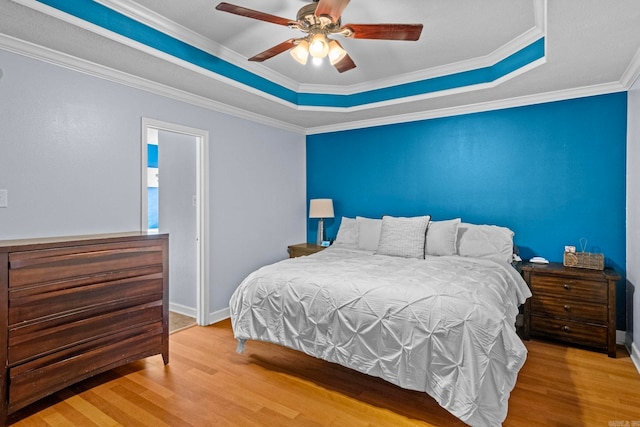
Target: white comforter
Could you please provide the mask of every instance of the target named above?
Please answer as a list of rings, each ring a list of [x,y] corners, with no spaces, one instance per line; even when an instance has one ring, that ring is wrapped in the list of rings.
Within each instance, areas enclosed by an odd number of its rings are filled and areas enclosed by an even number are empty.
[[[285,260],[259,269],[246,278],[232,296],[230,306],[233,329],[241,350],[247,339],[270,341],[381,378],[404,388],[428,392],[442,407],[472,426],[497,426],[506,419],[508,398],[528,352],[514,330],[518,305],[531,295],[527,286],[515,269],[492,261],[460,257],[429,257],[425,260],[391,257],[332,247],[314,255]]]

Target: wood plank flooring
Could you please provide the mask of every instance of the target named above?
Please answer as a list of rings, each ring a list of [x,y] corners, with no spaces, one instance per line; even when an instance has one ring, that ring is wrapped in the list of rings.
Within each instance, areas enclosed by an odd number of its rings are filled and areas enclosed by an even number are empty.
[[[384,381],[271,344],[248,341],[244,354],[237,354],[229,320],[207,327],[192,327],[170,335],[170,364],[165,367],[159,355],[116,369],[63,390],[13,415],[9,422],[14,426],[354,426],[371,427],[394,426],[460,426],[464,425],[423,393],[404,390]],[[640,425],[640,377],[626,351],[619,347],[617,360],[602,354],[533,340],[526,343],[530,353],[510,399],[509,413],[504,426],[589,426]]]

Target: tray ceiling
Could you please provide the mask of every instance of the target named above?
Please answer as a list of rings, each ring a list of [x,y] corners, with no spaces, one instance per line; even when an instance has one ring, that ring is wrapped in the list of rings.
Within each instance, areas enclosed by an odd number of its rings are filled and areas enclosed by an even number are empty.
[[[342,74],[328,64],[302,66],[285,53],[258,64],[246,59],[291,37],[301,37],[300,31],[215,10],[216,2],[193,0],[186,2],[150,0],[126,1],[0,0],[0,47],[39,58],[200,105],[299,132],[314,133],[397,122],[627,90],[640,74],[640,3],[633,1],[566,0],[548,3],[543,0],[430,1],[404,0],[400,4],[378,0],[352,0],[342,15],[343,23],[423,23],[424,29],[418,42],[347,39],[339,39],[358,67]],[[231,3],[294,20],[298,9],[308,3],[300,0],[244,0]]]

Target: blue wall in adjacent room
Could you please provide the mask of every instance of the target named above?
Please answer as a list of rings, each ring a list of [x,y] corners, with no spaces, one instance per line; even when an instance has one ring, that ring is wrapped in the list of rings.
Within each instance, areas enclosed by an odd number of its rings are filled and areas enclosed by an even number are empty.
[[[514,239],[525,259],[537,254],[553,261],[561,261],[565,244],[580,246],[580,238],[588,239],[587,252],[604,252],[607,264],[624,275],[625,261],[625,190],[627,93],[612,94],[400,124],[307,136],[307,198],[333,198],[336,218],[326,222],[326,237],[335,238],[341,216],[360,216],[379,217],[384,214],[400,216],[431,214],[435,220],[459,217],[466,222],[496,224],[510,227],[515,233]],[[618,329],[624,329],[624,288],[618,285]],[[308,220],[308,241],[315,241],[317,221]]]

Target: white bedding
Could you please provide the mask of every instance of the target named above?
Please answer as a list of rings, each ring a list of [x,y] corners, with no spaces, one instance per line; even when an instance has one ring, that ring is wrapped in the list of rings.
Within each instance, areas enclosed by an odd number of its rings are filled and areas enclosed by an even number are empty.
[[[405,388],[427,392],[443,407],[466,423],[475,426],[498,426],[506,419],[508,399],[527,352],[514,327],[519,304],[531,295],[525,282],[512,266],[488,260],[455,256],[429,256],[425,259],[411,259],[372,254],[360,251],[332,247],[313,255],[285,260],[259,269],[246,278],[232,296],[230,306],[233,330],[241,350],[245,340],[261,340],[276,343],[381,378]]]

